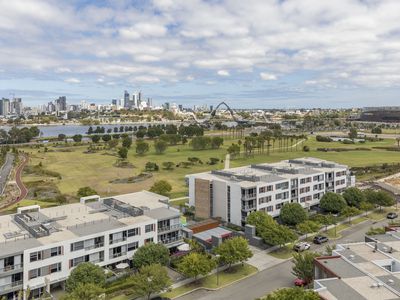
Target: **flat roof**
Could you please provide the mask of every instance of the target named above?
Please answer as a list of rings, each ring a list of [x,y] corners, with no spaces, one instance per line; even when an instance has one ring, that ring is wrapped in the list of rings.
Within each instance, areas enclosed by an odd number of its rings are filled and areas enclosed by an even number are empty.
[[[149,222],[164,218],[168,218],[180,215],[179,211],[172,208],[168,208],[168,202],[169,198],[150,192],[143,191],[139,192],[103,198],[99,198],[96,202],[75,203],[47,208],[32,207],[32,211],[27,211],[20,213],[0,216],[0,256],[21,252],[27,249],[94,234],[115,229],[122,228],[129,225]],[[36,230],[31,229],[38,226],[43,234],[38,235]],[[107,199],[118,200],[116,201],[107,202]]]
[[[195,237],[203,241],[209,242],[212,238],[212,236],[223,237],[230,235],[232,232],[228,230],[221,227],[217,227],[211,229],[194,234],[193,237]]]

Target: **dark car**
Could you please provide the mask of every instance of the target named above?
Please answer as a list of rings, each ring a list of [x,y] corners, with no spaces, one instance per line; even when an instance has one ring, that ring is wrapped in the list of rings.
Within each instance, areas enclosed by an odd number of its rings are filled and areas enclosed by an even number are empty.
[[[313,240],[314,243],[317,244],[321,244],[327,242],[328,242],[329,239],[325,236],[320,235],[316,236],[315,236]]]
[[[389,212],[387,215],[387,219],[396,219],[398,216],[398,214],[394,212]]]

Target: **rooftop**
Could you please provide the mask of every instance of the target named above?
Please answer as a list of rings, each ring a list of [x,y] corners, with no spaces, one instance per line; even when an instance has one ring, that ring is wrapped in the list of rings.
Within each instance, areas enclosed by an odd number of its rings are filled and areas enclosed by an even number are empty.
[[[302,158],[281,161],[276,163],[267,163],[257,164],[221,170],[217,170],[196,174],[200,178],[209,180],[214,179],[218,179],[228,181],[233,181],[240,182],[240,185],[247,187],[255,186],[257,182],[267,182],[271,183],[284,181],[304,175],[304,176],[318,174],[339,169],[344,169],[348,167],[334,162],[313,158],[306,157]]]
[[[169,198],[145,191],[140,192],[104,198],[99,197],[85,200],[94,200],[89,202],[76,203],[41,209],[38,205],[20,208],[17,214],[0,216],[0,256],[20,252],[26,249],[71,239],[96,233],[119,228],[133,224],[145,222],[165,217],[174,216],[179,216],[179,212],[167,205],[168,199]]]

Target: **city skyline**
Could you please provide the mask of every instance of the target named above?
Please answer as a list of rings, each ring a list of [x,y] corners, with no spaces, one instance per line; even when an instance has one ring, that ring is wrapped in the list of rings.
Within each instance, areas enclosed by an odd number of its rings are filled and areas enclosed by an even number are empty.
[[[166,0],[138,1],[131,5],[129,1],[79,1],[65,2],[28,0],[0,2],[0,15],[4,21],[0,26],[0,98],[21,97],[27,106],[33,106],[53,100],[64,94],[72,104],[83,100],[103,104],[123,97],[123,90],[142,90],[158,104],[169,102],[183,103],[187,106],[213,104],[226,101],[234,108],[296,108],[327,107],[342,108],[397,104],[400,87],[398,52],[400,46],[399,31],[400,3],[395,1],[354,1],[346,0],[327,2],[309,0],[297,1],[170,1]]]

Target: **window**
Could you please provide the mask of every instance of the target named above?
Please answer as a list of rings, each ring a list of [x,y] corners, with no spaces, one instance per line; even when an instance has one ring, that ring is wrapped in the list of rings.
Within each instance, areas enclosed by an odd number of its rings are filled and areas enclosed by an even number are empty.
[[[84,247],[84,241],[78,241],[80,242],[76,242],[72,244],[71,245],[71,252],[83,249]]]
[[[269,185],[268,187],[267,185],[267,190],[268,192],[273,191],[273,185]]]
[[[146,233],[151,232],[155,230],[155,224],[148,224],[150,225],[145,225],[145,231]]]
[[[40,251],[36,252],[34,252],[30,254],[30,262],[32,262],[37,261],[42,259],[42,252]]]
[[[139,243],[137,242],[133,242],[135,243],[131,243],[127,245],[127,249],[128,253],[130,251],[132,251],[138,248],[139,247]]]
[[[50,256],[52,257],[57,256],[62,254],[61,247],[53,247],[55,248],[51,248],[50,251]]]
[[[49,272],[50,274],[55,273],[61,271],[61,263],[55,263],[57,264],[50,265],[49,268]]]
[[[272,199],[272,197],[270,196],[266,196],[264,197],[260,197],[259,200],[259,204],[267,203],[271,201]]]
[[[280,203],[275,206],[276,209],[280,209],[283,205],[283,203]]]
[[[39,267],[38,269],[34,269],[29,271],[28,276],[29,279],[33,279],[41,276],[41,270]]]
[[[150,243],[153,242],[153,238],[147,238],[149,239],[145,239],[144,244]]]
[[[267,212],[272,212],[273,210],[273,206],[269,206],[266,208]]]
[[[271,185],[267,186],[261,187],[259,189],[259,193],[263,193],[273,191],[273,186]]]
[[[140,228],[136,228],[132,229],[129,229],[127,232],[127,236],[130,237],[138,235],[140,235]]]
[[[281,189],[288,189],[289,187],[289,182],[282,182],[284,183],[280,183],[276,184],[276,190]]]

